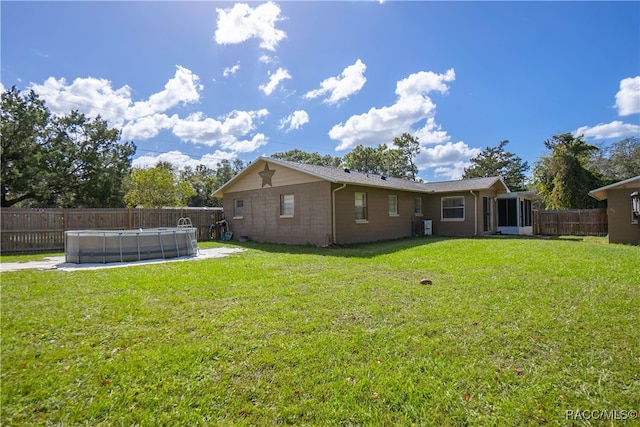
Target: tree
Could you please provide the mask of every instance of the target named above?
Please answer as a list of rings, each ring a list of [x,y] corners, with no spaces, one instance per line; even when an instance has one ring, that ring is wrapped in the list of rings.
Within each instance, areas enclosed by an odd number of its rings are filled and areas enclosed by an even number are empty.
[[[415,163],[415,158],[420,151],[418,139],[405,132],[401,137],[394,138],[394,145],[398,148],[390,148],[385,144],[381,144],[376,147],[365,147],[361,145],[356,146],[353,150],[345,155],[343,159],[343,165],[349,168],[360,172],[376,174],[399,178],[410,179],[415,180],[418,169]]]
[[[588,163],[589,169],[599,171],[609,183],[617,182],[640,175],[640,137],[629,137],[613,143],[609,146],[601,146],[594,154]]]
[[[339,167],[343,160],[339,157],[333,157],[329,155],[320,155],[318,152],[310,153],[295,149],[284,152],[276,153],[271,155],[272,158],[293,161],[308,164],[310,164],[331,167]]]
[[[128,190],[124,198],[128,207],[133,207],[156,208],[168,206],[186,206],[190,197],[194,196],[196,192],[192,187],[187,180],[180,178],[170,164],[159,163],[155,167],[146,169],[136,168],[132,170],[127,183]]]
[[[44,178],[46,171],[44,159],[46,152],[43,146],[43,140],[50,114],[43,101],[32,91],[22,96],[15,86],[1,94],[0,148],[2,188],[1,195],[1,207],[9,207],[28,199],[39,197],[46,194],[46,182]]]
[[[51,206],[74,207],[117,207],[123,205],[124,190],[124,180],[128,176],[131,166],[131,158],[135,151],[135,147],[132,142],[119,143],[121,131],[109,128],[106,121],[99,116],[92,120],[73,110],[69,115],[55,118],[52,122],[49,132],[47,146],[48,155],[46,161],[50,173],[47,180],[50,191],[49,195],[41,200]]]
[[[415,163],[415,159],[420,152],[420,147],[418,138],[406,133],[404,133],[399,137],[394,138],[393,143],[401,153],[400,159],[406,170],[404,171],[405,177],[415,181],[418,170],[417,166]]]
[[[551,151],[550,155],[543,157],[537,161],[534,170],[534,185],[541,197],[547,209],[574,209],[599,207],[599,203],[587,194],[590,190],[601,187],[603,183],[602,177],[586,167],[588,160],[598,148],[592,145],[587,144],[583,136],[573,136],[570,132],[554,136],[549,140],[545,141],[546,148]]]
[[[356,146],[353,150],[345,155],[343,159],[343,165],[350,169],[352,169],[363,173],[380,174],[384,174],[386,169],[385,166],[385,156],[384,152],[388,149],[384,143],[375,148],[371,147],[365,147],[361,145]]]
[[[513,153],[505,151],[505,146],[510,142],[507,140],[503,140],[495,147],[487,147],[475,157],[471,159],[472,166],[464,169],[463,179],[482,177],[500,176],[511,191],[520,191],[525,189],[525,174],[530,168],[529,164]]]
[[[213,198],[212,195],[216,188],[215,185],[215,170],[209,168],[201,164],[194,169],[187,166],[181,173],[181,178],[188,182],[196,193],[188,199],[188,206],[200,207],[213,206],[217,206],[219,199]]]
[[[113,207],[122,206],[124,192],[123,183],[130,170],[131,160],[136,146],[130,142],[120,143],[120,131],[108,127],[107,122],[98,117],[91,120],[76,110],[65,116],[52,116],[45,104],[32,90],[24,96],[14,87],[2,93],[2,121],[0,138],[2,142],[2,207],[9,207],[28,200],[32,206],[47,207]]]

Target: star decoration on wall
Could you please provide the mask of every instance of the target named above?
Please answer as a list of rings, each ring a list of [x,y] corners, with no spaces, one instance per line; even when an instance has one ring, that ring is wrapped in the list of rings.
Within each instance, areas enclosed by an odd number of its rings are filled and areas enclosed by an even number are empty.
[[[272,186],[272,177],[275,172],[275,170],[270,170],[267,162],[263,171],[258,173],[262,179],[262,187],[263,187],[268,184],[270,186]]]

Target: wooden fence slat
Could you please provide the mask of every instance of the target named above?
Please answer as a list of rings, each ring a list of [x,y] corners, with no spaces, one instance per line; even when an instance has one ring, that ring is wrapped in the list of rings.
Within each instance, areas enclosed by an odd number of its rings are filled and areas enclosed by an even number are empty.
[[[590,209],[568,210],[561,211],[555,210],[545,211],[533,210],[533,232],[537,235],[547,235],[556,236],[563,235],[586,236],[606,236],[608,233],[608,222],[606,209]]]
[[[161,209],[32,209],[9,208],[0,210],[0,253],[5,254],[64,250],[64,231],[83,229],[106,229],[113,230],[166,227],[176,227],[179,219],[183,217],[190,217],[193,226],[197,228],[198,241],[205,241],[210,240],[209,230],[211,225],[221,220],[224,216],[221,208],[183,208]]]

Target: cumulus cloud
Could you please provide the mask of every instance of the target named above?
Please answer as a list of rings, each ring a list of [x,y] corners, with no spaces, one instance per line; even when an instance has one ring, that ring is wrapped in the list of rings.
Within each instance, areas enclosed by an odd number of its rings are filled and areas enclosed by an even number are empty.
[[[575,135],[584,135],[585,138],[603,139],[616,138],[621,138],[629,136],[640,135],[640,127],[639,125],[624,123],[621,121],[614,121],[609,123],[601,123],[595,126],[584,126],[579,128],[572,133]]]
[[[239,69],[240,68],[239,64],[237,64],[231,67],[225,67],[223,74],[224,77],[228,77],[235,74]]]
[[[330,138],[341,142],[336,148],[337,151],[352,148],[359,144],[368,145],[376,145],[382,143],[387,143],[395,137],[405,132],[415,133],[411,126],[423,120],[427,120],[427,124],[418,131],[425,140],[432,140],[441,141],[447,139],[431,119],[435,113],[435,105],[427,94],[434,91],[446,93],[448,89],[447,82],[455,80],[455,71],[451,69],[442,75],[431,72],[421,72],[413,74],[404,79],[397,82],[396,89],[397,100],[393,105],[377,108],[373,107],[368,112],[358,115],[351,116],[347,121],[334,126],[329,132]],[[431,130],[437,130],[436,135],[431,135]]]
[[[165,85],[164,90],[153,94],[146,100],[132,102],[130,86],[114,89],[111,82],[105,79],[87,78],[77,78],[69,85],[64,78],[58,79],[50,77],[42,84],[32,84],[30,88],[37,92],[54,114],[67,114],[74,108],[90,117],[101,116],[109,122],[109,126],[122,129],[122,140],[140,141],[154,138],[164,131],[170,131],[183,141],[212,146],[218,144],[223,148],[237,152],[250,152],[267,143],[268,139],[263,134],[255,133],[258,121],[269,114],[266,109],[252,111],[241,111],[235,110],[218,119],[206,117],[202,112],[193,113],[182,119],[178,114],[168,115],[165,111],[199,101],[202,87],[198,76],[182,66],[177,66],[176,73]]]
[[[274,73],[270,75],[268,84],[260,85],[259,89],[263,91],[267,95],[271,95],[276,88],[283,80],[292,78],[286,69],[282,68],[278,68],[278,70]]]
[[[285,129],[288,131],[301,128],[305,124],[309,122],[309,116],[307,112],[303,110],[297,110],[290,115],[280,121],[279,129]]]
[[[195,102],[199,100],[200,96],[199,92],[204,88],[199,82],[199,77],[189,70],[181,66],[177,65],[177,69],[174,77],[165,84],[165,89],[150,96],[147,101],[143,101],[135,102],[133,106],[127,110],[126,119],[133,119],[150,115],[152,114],[166,111],[178,105]]]
[[[450,141],[450,136],[435,121],[435,105],[429,96],[431,92],[447,93],[449,89],[448,83],[455,80],[455,71],[451,69],[442,74],[424,71],[413,74],[397,82],[395,91],[397,98],[394,104],[378,108],[372,108],[365,113],[352,116],[344,122],[333,127],[329,133],[329,137],[340,142],[336,151],[352,148],[359,144],[373,146],[383,143],[387,144],[402,133],[407,132],[417,137],[421,146],[421,151],[415,162],[420,170],[435,168],[436,176],[459,180],[469,163],[469,159],[479,154],[480,149],[470,147],[462,141],[454,143]]]
[[[204,154],[199,159],[185,154],[177,150],[154,155],[149,154],[138,157],[132,161],[132,166],[138,168],[152,168],[159,162],[166,162],[170,163],[178,169],[183,169],[186,167],[194,168],[201,164],[215,170],[218,164],[224,159],[230,160],[237,157],[235,153],[217,150],[213,153]]]
[[[70,84],[63,78],[57,79],[50,77],[41,84],[33,84],[29,87],[36,92],[46,103],[49,109],[53,114],[66,115],[72,110],[77,110],[91,117],[99,116],[108,121],[111,126],[122,127],[125,120],[126,113],[131,104],[131,89],[127,85],[114,90],[109,80],[90,77],[86,78],[77,78]]]
[[[157,136],[163,130],[171,129],[178,120],[178,116],[174,115],[170,117],[164,114],[155,114],[127,122],[122,129],[122,139],[127,140],[146,140]]]
[[[278,43],[286,37],[286,33],[276,28],[276,23],[283,19],[280,15],[281,10],[277,4],[270,1],[252,9],[248,4],[242,3],[238,3],[229,9],[216,9],[218,14],[217,27],[215,34],[215,41],[219,44],[238,44],[253,38],[260,38],[260,47],[266,49],[273,51],[276,49]]]
[[[320,83],[321,88],[305,93],[304,98],[310,99],[329,94],[329,96],[323,100],[324,103],[333,104],[347,99],[352,95],[358,92],[364,85],[366,81],[364,74],[366,66],[359,58],[354,64],[347,67],[343,70],[339,76],[326,79]]]
[[[230,147],[239,142],[238,138],[246,136],[255,129],[254,120],[267,116],[269,112],[265,109],[255,111],[234,111],[219,120],[212,118],[204,117],[202,113],[195,113],[190,115],[185,119],[178,120],[172,129],[174,134],[183,140],[212,146],[218,144],[225,148]],[[254,138],[253,143],[254,150],[265,142]],[[245,143],[241,145],[245,151],[254,151],[250,149],[251,143]]]
[[[620,89],[616,95],[616,107],[620,116],[625,116],[640,113],[640,76],[639,76],[622,79],[620,83]]]

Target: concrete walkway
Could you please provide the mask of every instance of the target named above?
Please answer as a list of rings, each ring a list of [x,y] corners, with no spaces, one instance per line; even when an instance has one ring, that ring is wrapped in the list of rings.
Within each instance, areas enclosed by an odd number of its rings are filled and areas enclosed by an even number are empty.
[[[227,255],[244,251],[246,249],[238,248],[224,248],[199,249],[197,256],[192,256],[164,259],[157,259],[127,262],[99,263],[89,263],[83,264],[65,263],[65,256],[48,257],[38,261],[0,263],[0,272],[5,272],[22,270],[27,269],[50,270],[71,271],[95,269],[129,267],[127,266],[154,264],[172,262],[180,262],[223,257]]]

